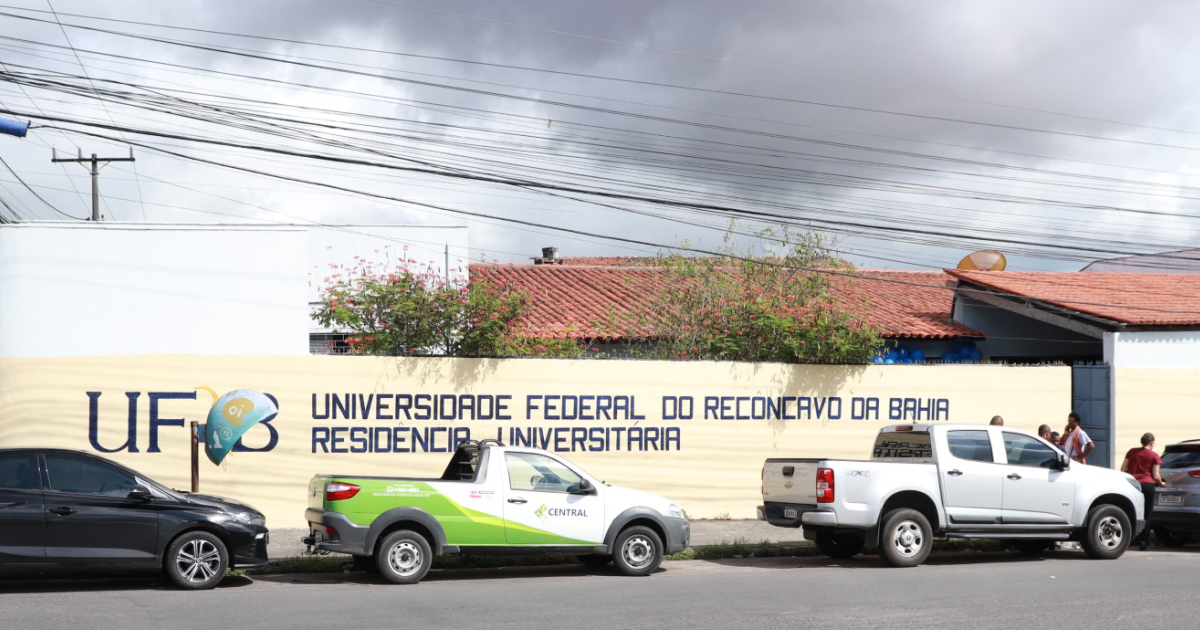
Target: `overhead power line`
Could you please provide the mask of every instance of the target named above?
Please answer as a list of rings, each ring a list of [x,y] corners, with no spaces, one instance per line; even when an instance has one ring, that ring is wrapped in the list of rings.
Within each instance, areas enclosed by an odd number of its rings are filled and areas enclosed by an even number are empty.
[[[830,75],[707,55],[686,51],[599,37],[481,17],[397,2],[393,0],[365,0],[371,2],[456,17],[605,43],[740,66],[880,88],[902,92],[1023,111],[1068,117],[1083,120],[1195,135],[1200,135],[1200,132],[1154,126],[1110,119],[985,100],[944,93]]]

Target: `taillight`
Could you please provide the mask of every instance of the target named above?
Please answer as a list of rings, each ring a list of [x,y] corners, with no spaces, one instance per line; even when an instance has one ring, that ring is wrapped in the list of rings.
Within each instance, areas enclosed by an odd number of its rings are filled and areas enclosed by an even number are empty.
[[[356,495],[359,491],[360,487],[356,485],[337,482],[332,482],[327,485],[325,495],[326,501],[333,501],[350,499]]]
[[[760,495],[765,494],[765,465],[760,472]]]
[[[1192,470],[1187,473],[1191,477],[1200,477],[1200,470]]]
[[[817,472],[816,483],[816,499],[818,503],[830,503],[834,501],[835,494],[834,471],[828,468],[819,468]]]

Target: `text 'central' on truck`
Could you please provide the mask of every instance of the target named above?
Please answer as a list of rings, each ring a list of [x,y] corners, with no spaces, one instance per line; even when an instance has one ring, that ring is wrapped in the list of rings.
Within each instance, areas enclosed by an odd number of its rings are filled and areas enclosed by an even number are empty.
[[[430,569],[433,558],[445,554],[535,555],[576,554],[591,568],[613,563],[624,575],[647,575],[658,569],[664,555],[681,551],[689,544],[690,528],[681,507],[662,497],[633,489],[607,485],[555,455],[538,449],[509,447],[493,440],[461,443],[441,477],[434,479],[316,475],[309,484],[309,505],[306,514],[311,534],[303,539],[314,551],[345,553],[374,560],[371,564],[390,582],[406,584],[419,582]]]

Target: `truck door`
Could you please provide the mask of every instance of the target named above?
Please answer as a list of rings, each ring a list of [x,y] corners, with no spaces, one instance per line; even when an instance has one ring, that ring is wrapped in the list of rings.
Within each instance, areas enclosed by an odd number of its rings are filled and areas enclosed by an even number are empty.
[[[951,527],[968,527],[973,524],[995,524],[1000,522],[1003,502],[1003,477],[1005,465],[996,463],[991,441],[987,430],[951,430],[946,432],[947,448],[951,457],[939,460],[939,470],[943,491],[943,501]]]
[[[1004,480],[1003,519],[1005,523],[1038,524],[1069,524],[1073,508],[1075,486],[1069,471],[1057,470],[1058,451],[1030,436],[1005,431],[1002,435],[1007,463]]]
[[[604,509],[603,498],[598,494],[579,494],[583,477],[559,460],[543,454],[508,451],[504,454],[507,479],[504,508],[505,534],[508,545],[552,546],[600,545],[603,539]]]

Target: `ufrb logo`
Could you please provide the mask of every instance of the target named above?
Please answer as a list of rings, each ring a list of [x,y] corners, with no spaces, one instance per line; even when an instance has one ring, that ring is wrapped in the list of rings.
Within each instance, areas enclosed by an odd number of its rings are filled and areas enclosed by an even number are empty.
[[[102,392],[91,391],[87,392],[89,402],[89,419],[88,436],[91,447],[101,453],[129,452],[134,453],[141,452],[138,443],[139,407],[138,402],[143,392],[124,392],[127,399],[126,440],[120,445],[110,449],[100,444],[99,437],[99,402]],[[159,430],[163,427],[174,427],[185,428],[187,419],[183,417],[172,418],[160,416],[160,405],[163,401],[178,400],[197,400],[197,390],[187,392],[147,392],[149,402],[148,409],[149,440],[146,453],[156,453],[161,452],[159,445]],[[267,452],[273,450],[278,442],[279,434],[269,419],[258,422],[269,431],[268,444],[259,448],[251,448],[243,445],[240,439],[232,448],[231,452]],[[197,420],[203,421],[207,416],[207,409],[197,413]],[[264,394],[278,407],[278,400],[270,394]],[[212,393],[209,388],[199,388]]]

